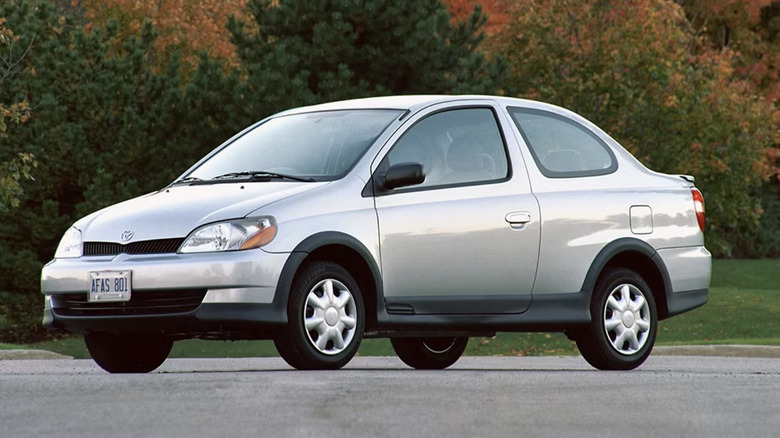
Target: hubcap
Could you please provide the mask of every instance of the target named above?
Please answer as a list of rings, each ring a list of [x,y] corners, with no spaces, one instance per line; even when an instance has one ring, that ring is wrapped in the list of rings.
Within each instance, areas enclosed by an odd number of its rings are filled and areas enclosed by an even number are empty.
[[[646,344],[650,332],[651,322],[651,316],[649,306],[642,292],[632,284],[622,284],[612,290],[605,304],[603,319],[605,332],[613,348],[620,353],[626,355],[634,354]]]
[[[307,295],[304,311],[304,322],[308,338],[312,345],[320,352],[327,355],[336,355],[345,350],[353,340],[357,323],[357,306],[348,288],[342,283],[334,279],[325,279],[316,284]]]
[[[339,319],[339,314],[338,310],[334,307],[329,307],[325,312],[325,319],[326,323],[330,326],[334,326],[338,323]]]
[[[632,311],[628,310],[623,314],[623,318],[622,319],[623,323],[626,328],[630,328],[634,325],[636,317]]]

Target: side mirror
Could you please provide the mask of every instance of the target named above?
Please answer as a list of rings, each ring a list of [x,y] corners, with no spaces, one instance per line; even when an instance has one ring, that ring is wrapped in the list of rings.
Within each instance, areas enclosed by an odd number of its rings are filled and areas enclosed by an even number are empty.
[[[385,174],[382,184],[382,188],[386,190],[391,190],[396,188],[414,185],[423,183],[425,180],[425,173],[422,165],[417,163],[399,163],[390,167]]]

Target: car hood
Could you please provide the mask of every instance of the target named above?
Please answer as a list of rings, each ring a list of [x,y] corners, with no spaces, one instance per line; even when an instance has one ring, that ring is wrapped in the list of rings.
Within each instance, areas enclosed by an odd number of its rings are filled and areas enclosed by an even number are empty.
[[[238,182],[208,185],[174,186],[111,206],[90,215],[78,221],[74,226],[82,231],[83,241],[102,242],[117,242],[124,243],[136,241],[186,237],[192,230],[201,225],[218,221],[244,217],[256,210],[279,200],[321,187],[328,183],[268,182]],[[122,238],[124,232],[125,236],[132,234],[130,240]]]

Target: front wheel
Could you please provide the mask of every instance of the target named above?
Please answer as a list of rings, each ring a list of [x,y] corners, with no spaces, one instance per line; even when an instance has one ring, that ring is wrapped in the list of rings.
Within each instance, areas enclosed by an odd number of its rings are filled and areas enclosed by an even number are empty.
[[[592,298],[591,309],[592,323],[577,336],[577,346],[585,360],[596,368],[603,370],[629,370],[640,366],[648,357],[653,347],[656,338],[658,321],[656,305],[652,292],[644,279],[632,270],[621,268],[606,270],[598,281]]]
[[[290,293],[288,307],[288,327],[274,339],[275,346],[283,359],[290,365],[298,369],[339,369],[350,361],[357,351],[361,341],[365,324],[364,307],[360,289],[351,275],[340,265],[330,262],[314,262],[303,267],[294,281]]]
[[[160,334],[117,334],[97,332],[87,332],[84,336],[85,343],[90,354],[95,362],[102,368],[111,373],[147,373],[159,367],[167,358],[172,348],[173,341]]]
[[[392,338],[391,343],[393,348],[400,359],[409,366],[418,369],[444,369],[454,364],[462,355],[467,345],[468,341],[468,337],[439,338],[436,337],[432,338]]]

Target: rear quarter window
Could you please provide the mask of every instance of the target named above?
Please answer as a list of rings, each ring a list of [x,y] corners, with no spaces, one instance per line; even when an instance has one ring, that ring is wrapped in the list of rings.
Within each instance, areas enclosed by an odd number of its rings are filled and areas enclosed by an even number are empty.
[[[617,162],[611,149],[594,133],[574,120],[546,111],[509,107],[509,113],[528,146],[537,166],[543,175],[550,178],[565,178],[604,175],[614,172],[617,168]]]

